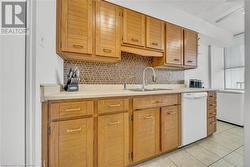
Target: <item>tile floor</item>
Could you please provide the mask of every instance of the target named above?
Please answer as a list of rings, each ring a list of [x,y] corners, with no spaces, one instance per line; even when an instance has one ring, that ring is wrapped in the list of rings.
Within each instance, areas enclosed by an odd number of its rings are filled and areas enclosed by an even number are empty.
[[[217,124],[217,132],[213,135],[203,140],[197,142],[186,147],[180,149],[147,162],[138,165],[135,167],[208,167],[206,166],[213,167],[243,167],[243,128],[222,122],[218,121]]]

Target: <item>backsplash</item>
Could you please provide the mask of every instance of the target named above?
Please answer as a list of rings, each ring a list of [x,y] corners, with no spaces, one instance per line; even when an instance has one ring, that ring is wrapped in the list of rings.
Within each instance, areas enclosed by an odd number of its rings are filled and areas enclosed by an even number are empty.
[[[80,71],[80,80],[81,84],[122,84],[127,81],[127,83],[132,84],[138,84],[142,83],[142,77],[143,71],[145,67],[152,66],[152,58],[139,56],[133,54],[127,53],[122,53],[121,60],[120,62],[113,64],[96,63],[80,61],[72,61],[66,60],[64,63],[64,77],[66,81],[68,71],[71,66],[77,66]],[[184,71],[179,71],[164,69],[156,69],[156,75],[157,79],[156,83],[163,84],[184,84]],[[152,73],[149,69],[146,74],[147,76],[148,83],[152,83]]]

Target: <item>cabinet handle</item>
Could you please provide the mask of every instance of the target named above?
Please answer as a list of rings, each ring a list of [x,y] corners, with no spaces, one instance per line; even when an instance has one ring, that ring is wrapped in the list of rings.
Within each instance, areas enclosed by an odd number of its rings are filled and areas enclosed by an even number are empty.
[[[131,38],[131,41],[135,42],[139,42],[139,40],[134,38]]]
[[[152,42],[151,44],[154,46],[158,46],[158,43]]]
[[[113,104],[109,105],[109,107],[120,107],[122,105],[120,104]]]
[[[66,132],[69,133],[77,132],[82,131],[82,128],[81,127],[77,129],[67,129]]]
[[[191,63],[194,61],[189,60],[186,62]]]
[[[76,48],[81,49],[85,47],[82,45],[73,44],[73,47]]]
[[[105,49],[104,47],[103,52],[107,53],[111,53],[113,51],[110,49]]]
[[[121,123],[119,121],[116,121],[108,123],[110,125],[117,125]]]
[[[146,115],[148,116],[144,116],[144,119],[152,119],[154,117],[151,115]]]
[[[70,109],[66,109],[65,111],[67,112],[76,111],[80,111],[82,109],[80,108],[74,108]]]
[[[174,61],[178,61],[179,63],[180,59],[174,59]]]
[[[162,103],[162,101],[158,100],[158,101],[153,102],[156,104]]]

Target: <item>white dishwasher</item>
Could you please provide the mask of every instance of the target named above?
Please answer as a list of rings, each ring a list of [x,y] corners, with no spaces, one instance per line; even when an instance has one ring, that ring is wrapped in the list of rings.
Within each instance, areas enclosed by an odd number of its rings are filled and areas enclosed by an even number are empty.
[[[199,140],[206,137],[207,135],[207,95],[206,91],[201,93],[183,93],[182,96],[182,109],[181,113],[182,123],[181,121],[182,127],[182,146],[184,146]]]

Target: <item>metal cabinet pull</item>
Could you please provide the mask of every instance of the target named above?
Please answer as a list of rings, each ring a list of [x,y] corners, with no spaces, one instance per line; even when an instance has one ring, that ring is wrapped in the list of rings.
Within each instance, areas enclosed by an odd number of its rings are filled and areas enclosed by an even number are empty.
[[[82,109],[80,108],[73,108],[71,109],[67,109],[65,110],[66,112],[79,111]]]
[[[81,49],[85,47],[82,45],[73,44],[73,47],[76,48]]]
[[[148,116],[144,116],[144,119],[152,119],[154,117],[151,115],[146,115]]]
[[[103,52],[107,53],[111,53],[113,51],[110,49],[105,49],[104,47]]]
[[[109,105],[109,107],[120,107],[122,105],[120,104],[113,104]]]
[[[156,104],[162,103],[162,101],[158,100],[158,101],[153,102]]]
[[[191,63],[194,61],[189,60],[186,62]]]
[[[139,40],[134,38],[131,38],[131,41],[135,42],[139,42]]]
[[[180,59],[174,59],[174,61],[180,61]]]
[[[121,123],[119,121],[116,121],[108,123],[110,125],[117,125]]]
[[[154,46],[158,46],[158,43],[152,42],[151,44]]]
[[[77,129],[67,129],[66,132],[69,133],[77,132],[82,131],[82,128],[81,127]]]

